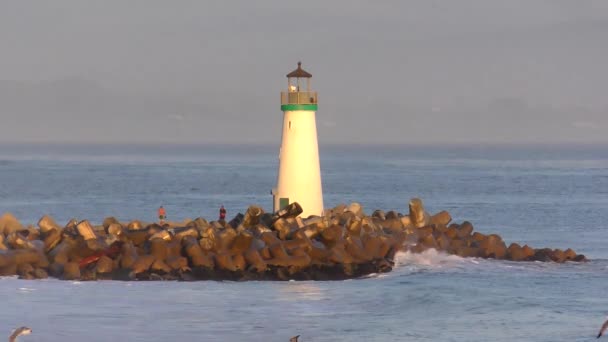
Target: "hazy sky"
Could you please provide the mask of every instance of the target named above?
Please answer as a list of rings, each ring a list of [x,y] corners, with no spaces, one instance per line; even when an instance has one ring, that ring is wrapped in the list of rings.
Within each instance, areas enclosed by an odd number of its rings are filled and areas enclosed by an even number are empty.
[[[279,93],[286,85],[285,75],[295,68],[298,59],[313,76],[311,85],[320,93],[317,117],[320,143],[571,142],[608,142],[608,0],[506,0],[332,1],[325,0],[287,1],[104,1],[62,0],[46,1],[0,0],[0,141],[84,142],[279,143],[282,116]]]

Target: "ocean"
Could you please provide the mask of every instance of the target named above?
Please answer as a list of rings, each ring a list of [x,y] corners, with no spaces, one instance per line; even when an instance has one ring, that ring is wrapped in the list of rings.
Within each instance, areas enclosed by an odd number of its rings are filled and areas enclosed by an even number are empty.
[[[33,335],[23,337],[22,341],[244,341],[288,341],[291,336],[301,335],[300,341],[593,341],[608,312],[607,283],[608,251],[604,246],[608,238],[608,145],[487,146],[353,146],[320,145],[325,208],[357,201],[369,215],[376,209],[406,212],[409,198],[421,197],[428,212],[449,211],[456,222],[471,221],[478,232],[500,234],[507,244],[516,242],[534,247],[571,248],[590,259],[588,263],[566,263],[514,262],[455,257],[432,251],[417,255],[400,253],[393,272],[359,279],[329,282],[123,282],[26,281],[8,277],[0,279],[0,336],[23,324],[33,328]],[[201,216],[214,221],[222,204],[227,208],[229,219],[253,203],[271,211],[271,190],[276,181],[278,145],[233,146],[229,145],[48,145],[0,144],[0,212],[12,212],[23,224],[34,224],[46,213],[64,225],[70,218],[87,219],[98,225],[108,215],[123,220],[154,221],[159,204],[165,206],[170,221]]]

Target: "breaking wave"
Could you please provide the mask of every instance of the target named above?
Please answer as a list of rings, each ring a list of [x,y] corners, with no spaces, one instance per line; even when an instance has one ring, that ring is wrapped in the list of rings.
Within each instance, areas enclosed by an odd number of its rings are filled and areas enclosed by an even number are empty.
[[[475,258],[466,258],[441,252],[434,249],[428,249],[421,253],[413,253],[409,251],[401,252],[397,252],[395,259],[395,267],[398,268],[410,267],[430,269],[445,268],[452,268],[456,267],[459,268],[466,265],[475,264],[479,264],[479,261]]]

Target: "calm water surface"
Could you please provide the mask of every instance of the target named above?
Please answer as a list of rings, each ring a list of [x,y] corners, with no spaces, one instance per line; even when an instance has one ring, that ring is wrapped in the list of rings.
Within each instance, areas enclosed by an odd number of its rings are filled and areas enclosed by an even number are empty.
[[[480,232],[501,234],[507,243],[515,241],[538,247],[573,248],[593,260],[584,264],[519,263],[461,258],[429,252],[419,255],[400,254],[398,266],[392,273],[363,279],[335,282],[193,282],[98,282],[26,281],[10,278],[0,279],[0,335],[26,323],[35,331],[23,341],[195,340],[202,341],[287,341],[291,335],[301,334],[301,341],[592,341],[608,311],[607,280],[608,146],[480,147],[349,147],[321,146],[321,162],[326,207],[358,200],[369,214],[375,209],[406,211],[409,198],[422,197],[428,211],[449,210],[455,221],[470,220]],[[229,217],[246,210],[248,204],[258,204],[270,211],[271,199],[269,192],[276,180],[278,146],[177,146],[159,147],[131,146],[48,146],[0,145],[0,212],[10,211],[25,223],[35,223],[43,214],[50,214],[63,224],[73,217],[99,223],[107,216],[115,216],[122,220],[137,219],[153,220],[157,206],[164,204],[172,221],[201,216],[215,220],[220,203],[226,205]]]

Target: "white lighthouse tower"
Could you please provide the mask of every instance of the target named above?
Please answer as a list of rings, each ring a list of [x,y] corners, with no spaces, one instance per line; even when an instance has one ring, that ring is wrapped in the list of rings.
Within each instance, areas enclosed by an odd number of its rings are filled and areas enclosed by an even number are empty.
[[[278,211],[291,202],[298,202],[303,210],[302,217],[313,215],[323,215],[323,199],[316,127],[317,93],[310,89],[310,79],[312,75],[301,68],[301,62],[298,62],[298,68],[287,75],[288,81],[288,87],[286,92],[281,92],[281,109],[284,113],[281,147],[279,153],[279,168],[277,180],[277,186],[273,191],[273,210]]]

